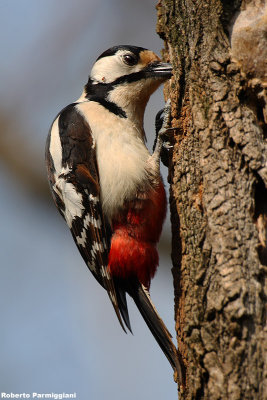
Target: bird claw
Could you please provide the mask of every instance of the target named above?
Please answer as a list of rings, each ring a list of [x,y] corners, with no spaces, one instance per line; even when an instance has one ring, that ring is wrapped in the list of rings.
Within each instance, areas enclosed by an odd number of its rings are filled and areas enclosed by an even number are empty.
[[[161,160],[166,167],[169,163],[169,151],[173,149],[173,134],[174,128],[170,128],[171,116],[171,102],[169,98],[166,103],[164,108],[157,113],[156,118],[155,124],[156,128],[156,137],[153,148],[153,152],[155,150],[157,142],[160,141],[162,142],[161,156]]]
[[[158,137],[162,140],[163,144],[164,147],[168,149],[173,147],[173,146],[170,142],[170,140],[173,136],[173,132],[175,128],[170,127],[171,117],[171,103],[170,99],[168,99],[165,105],[164,109],[160,110],[157,114],[156,119],[156,140]]]
[[[161,120],[161,126],[158,133],[159,136],[164,136],[168,130],[169,128],[171,117],[171,103],[170,99],[168,99],[165,105],[163,110],[160,111],[160,114],[161,113],[159,117]]]

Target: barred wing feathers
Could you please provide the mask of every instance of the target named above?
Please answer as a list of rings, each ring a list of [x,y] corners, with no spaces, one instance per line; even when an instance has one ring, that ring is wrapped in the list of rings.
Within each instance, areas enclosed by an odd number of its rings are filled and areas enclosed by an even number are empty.
[[[76,102],[62,110],[52,125],[47,144],[46,153],[46,161],[50,185],[54,200],[60,212],[65,219],[70,229],[75,242],[86,264],[97,280],[107,291],[121,325],[125,329],[121,318],[116,291],[112,278],[107,268],[111,236],[111,228],[103,213],[99,198],[100,194],[99,179],[96,160],[95,146],[90,127],[76,109]]]

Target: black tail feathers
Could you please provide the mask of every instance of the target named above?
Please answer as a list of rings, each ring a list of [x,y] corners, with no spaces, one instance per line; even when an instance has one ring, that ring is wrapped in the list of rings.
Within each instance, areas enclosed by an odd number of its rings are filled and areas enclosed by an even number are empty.
[[[121,315],[126,326],[132,333],[128,312],[126,296],[126,292],[132,297],[134,301],[145,321],[148,327],[170,363],[174,371],[180,385],[184,384],[182,364],[183,365],[180,354],[177,350],[172,341],[172,337],[158,313],[151,300],[148,290],[136,280],[127,281],[114,278],[114,283],[117,296],[118,305]]]
[[[174,371],[177,371],[178,381],[181,385],[183,382],[183,372],[179,355],[177,350],[172,341],[172,337],[156,310],[151,300],[150,295],[148,291],[144,286],[139,283],[138,282],[132,290],[128,290],[128,292],[133,299],[151,332],[169,361]]]
[[[121,315],[125,324],[131,333],[132,333],[132,331],[129,317],[127,304],[126,295],[126,290],[118,286],[116,286],[116,290],[118,305]]]

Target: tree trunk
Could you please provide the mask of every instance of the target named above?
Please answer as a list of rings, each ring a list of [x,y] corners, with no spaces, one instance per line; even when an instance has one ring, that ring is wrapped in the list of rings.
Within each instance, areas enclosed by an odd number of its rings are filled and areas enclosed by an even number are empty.
[[[158,3],[158,33],[165,41],[164,58],[173,64],[174,76],[165,91],[172,103],[172,126],[176,128],[174,132],[175,143],[169,169],[170,197],[173,238],[172,256],[175,293],[175,314],[178,345],[184,362],[186,381],[184,390],[179,393],[179,399],[221,399],[225,400],[250,399],[267,399],[267,328],[266,323],[267,227],[267,103],[266,99],[267,75],[267,14],[264,10],[264,1],[256,0],[183,0],[163,0]]]

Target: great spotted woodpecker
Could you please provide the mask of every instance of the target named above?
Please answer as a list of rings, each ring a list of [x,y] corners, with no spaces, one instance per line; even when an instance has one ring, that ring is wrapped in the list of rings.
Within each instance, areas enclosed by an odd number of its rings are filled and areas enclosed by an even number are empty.
[[[126,299],[126,292],[132,297],[149,328],[168,359],[181,383],[181,369],[176,348],[171,340],[171,336],[155,309],[148,292],[151,279],[154,275],[158,264],[158,256],[156,245],[159,239],[166,211],[166,196],[160,172],[160,153],[162,145],[162,133],[166,127],[168,121],[164,123],[158,135],[154,153],[151,156],[145,144],[145,134],[143,126],[144,111],[150,96],[163,82],[171,77],[172,69],[171,64],[163,63],[155,53],[143,48],[131,46],[114,46],[100,55],[93,66],[89,79],[80,98],[63,109],[54,120],[47,140],[46,159],[49,181],[54,201],[69,227],[75,242],[86,264],[96,279],[107,291],[123,330],[126,326],[131,331]]]

